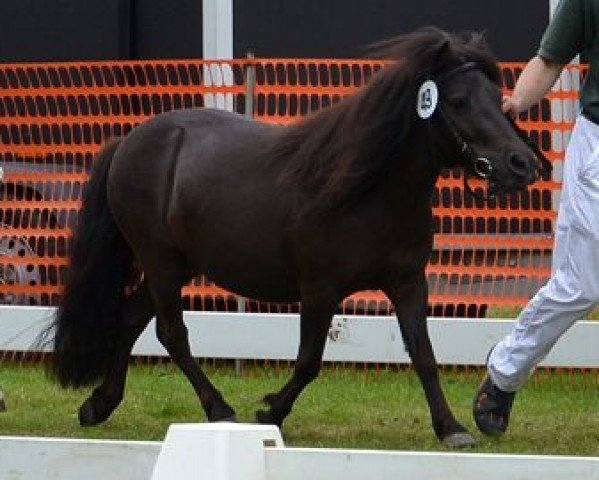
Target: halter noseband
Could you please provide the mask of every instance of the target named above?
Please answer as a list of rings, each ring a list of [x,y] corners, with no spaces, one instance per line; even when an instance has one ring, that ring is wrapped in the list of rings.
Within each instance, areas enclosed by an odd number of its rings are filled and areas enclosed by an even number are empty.
[[[486,157],[477,155],[473,148],[463,137],[444,112],[440,100],[438,107],[439,117],[458,147],[459,152],[471,165],[476,176],[489,182],[489,190],[487,194],[487,198],[493,198],[495,193],[494,189],[494,185],[490,180],[495,171],[491,161]],[[513,118],[509,114],[505,114],[508,121],[519,137],[533,152],[539,161],[538,172],[540,176],[551,171],[552,165],[540,149],[538,145],[530,139],[526,131],[518,127]],[[474,62],[466,62],[438,76],[436,82],[439,86],[450,79],[459,74],[480,68],[478,64]],[[473,191],[468,182],[468,175],[465,170],[463,174],[464,182],[464,189],[476,198],[484,200],[486,198]]]

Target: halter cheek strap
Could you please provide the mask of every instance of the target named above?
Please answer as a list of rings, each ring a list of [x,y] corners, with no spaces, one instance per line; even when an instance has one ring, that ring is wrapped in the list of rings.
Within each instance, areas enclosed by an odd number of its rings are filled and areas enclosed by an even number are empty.
[[[485,157],[479,156],[468,142],[463,137],[445,113],[439,99],[437,108],[438,116],[442,122],[445,129],[451,137],[459,153],[471,166],[477,177],[487,180],[489,183],[488,196],[494,196],[494,186],[491,181],[494,170],[493,166],[490,160]],[[440,75],[436,79],[435,86],[440,86],[457,75],[479,68],[478,64],[474,62],[466,62]],[[484,200],[484,197],[473,190],[468,183],[468,173],[464,170],[463,175],[465,191],[478,199]],[[425,118],[432,118],[432,114]]]
[[[489,179],[492,175],[494,170],[492,164],[488,158],[477,155],[470,145],[463,137],[445,113],[440,103],[439,108],[439,115],[445,126],[456,143],[460,152],[471,164],[477,176],[484,179]],[[473,62],[466,62],[442,74],[437,79],[437,83],[441,85],[455,76],[472,70],[479,69],[478,63]]]

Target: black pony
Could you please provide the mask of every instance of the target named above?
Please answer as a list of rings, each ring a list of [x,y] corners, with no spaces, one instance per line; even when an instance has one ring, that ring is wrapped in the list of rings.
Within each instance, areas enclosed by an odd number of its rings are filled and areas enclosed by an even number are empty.
[[[157,337],[194,387],[209,421],[235,420],[235,413],[192,358],[182,315],[181,287],[200,272],[233,293],[270,302],[301,302],[301,330],[298,355],[293,376],[282,389],[263,398],[269,409],[256,412],[258,422],[281,425],[304,387],[318,375],[330,321],[340,301],[357,290],[380,289],[392,300],[406,345],[425,392],[437,437],[450,446],[472,445],[475,439],[455,420],[439,384],[437,366],[426,328],[427,292],[425,269],[433,245],[431,196],[441,168],[460,165],[467,175],[486,178],[491,189],[509,191],[525,188],[539,176],[539,161],[501,112],[500,71],[478,34],[454,36],[431,27],[382,43],[381,49],[392,62],[380,71],[355,95],[287,127],[267,125],[232,113],[208,109],[181,110],[160,115],[141,124],[126,137],[107,145],[96,158],[73,239],[70,273],[52,330],[55,355],[50,369],[63,386],[79,387],[102,381],[80,408],[79,421],[86,426],[105,421],[122,400],[131,347],[154,315],[157,319]]]

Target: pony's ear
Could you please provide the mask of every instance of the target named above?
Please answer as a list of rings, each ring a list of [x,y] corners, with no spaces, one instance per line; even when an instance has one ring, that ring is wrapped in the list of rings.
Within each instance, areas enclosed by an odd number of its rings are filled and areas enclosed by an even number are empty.
[[[468,40],[467,45],[471,48],[478,50],[483,50],[490,51],[490,47],[488,41],[488,37],[487,32],[483,30],[479,32],[472,32]]]
[[[436,49],[434,56],[436,63],[443,63],[443,61],[447,59],[450,53],[450,43],[449,39],[444,39],[439,45]]]

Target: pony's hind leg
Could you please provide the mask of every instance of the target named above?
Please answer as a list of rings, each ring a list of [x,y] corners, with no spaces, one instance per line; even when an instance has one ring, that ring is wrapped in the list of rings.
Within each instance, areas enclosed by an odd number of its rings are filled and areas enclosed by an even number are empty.
[[[79,420],[82,425],[95,425],[106,420],[122,401],[130,355],[132,349],[137,339],[149,322],[154,314],[154,305],[145,282],[142,282],[138,287],[123,304],[119,320],[123,326],[115,340],[117,345],[114,356],[111,360],[101,384],[94,390],[92,394],[81,406],[79,412]]]
[[[157,322],[156,329],[157,337],[169,354],[172,359],[191,383],[198,396],[209,421],[236,421],[235,411],[225,401],[220,393],[206,376],[192,356],[188,338],[188,332],[183,320],[181,294],[181,285],[177,282],[167,282],[168,276],[163,270],[159,281],[154,280],[151,284],[151,288],[157,311]]]
[[[2,412],[6,411],[6,404],[4,396],[4,394],[1,388],[0,389],[0,412]]]
[[[315,300],[303,298],[301,306],[300,333],[300,341],[297,359],[292,377],[288,382],[279,392],[269,394],[264,397],[264,402],[271,407],[269,411],[260,410],[256,412],[256,419],[259,423],[276,425],[281,427],[285,418],[290,412],[295,401],[305,387],[318,376],[321,367],[322,357],[331,320],[336,307],[336,302],[328,300]]]
[[[384,289],[385,293],[394,304],[399,322],[403,338],[417,374],[422,384],[429,407],[434,430],[438,438],[449,447],[460,447],[471,446],[476,443],[474,439],[462,425],[458,423],[450,409],[440,385],[438,374],[438,368],[428,333],[426,322],[428,289],[424,272],[416,278],[402,285],[394,285]]]

